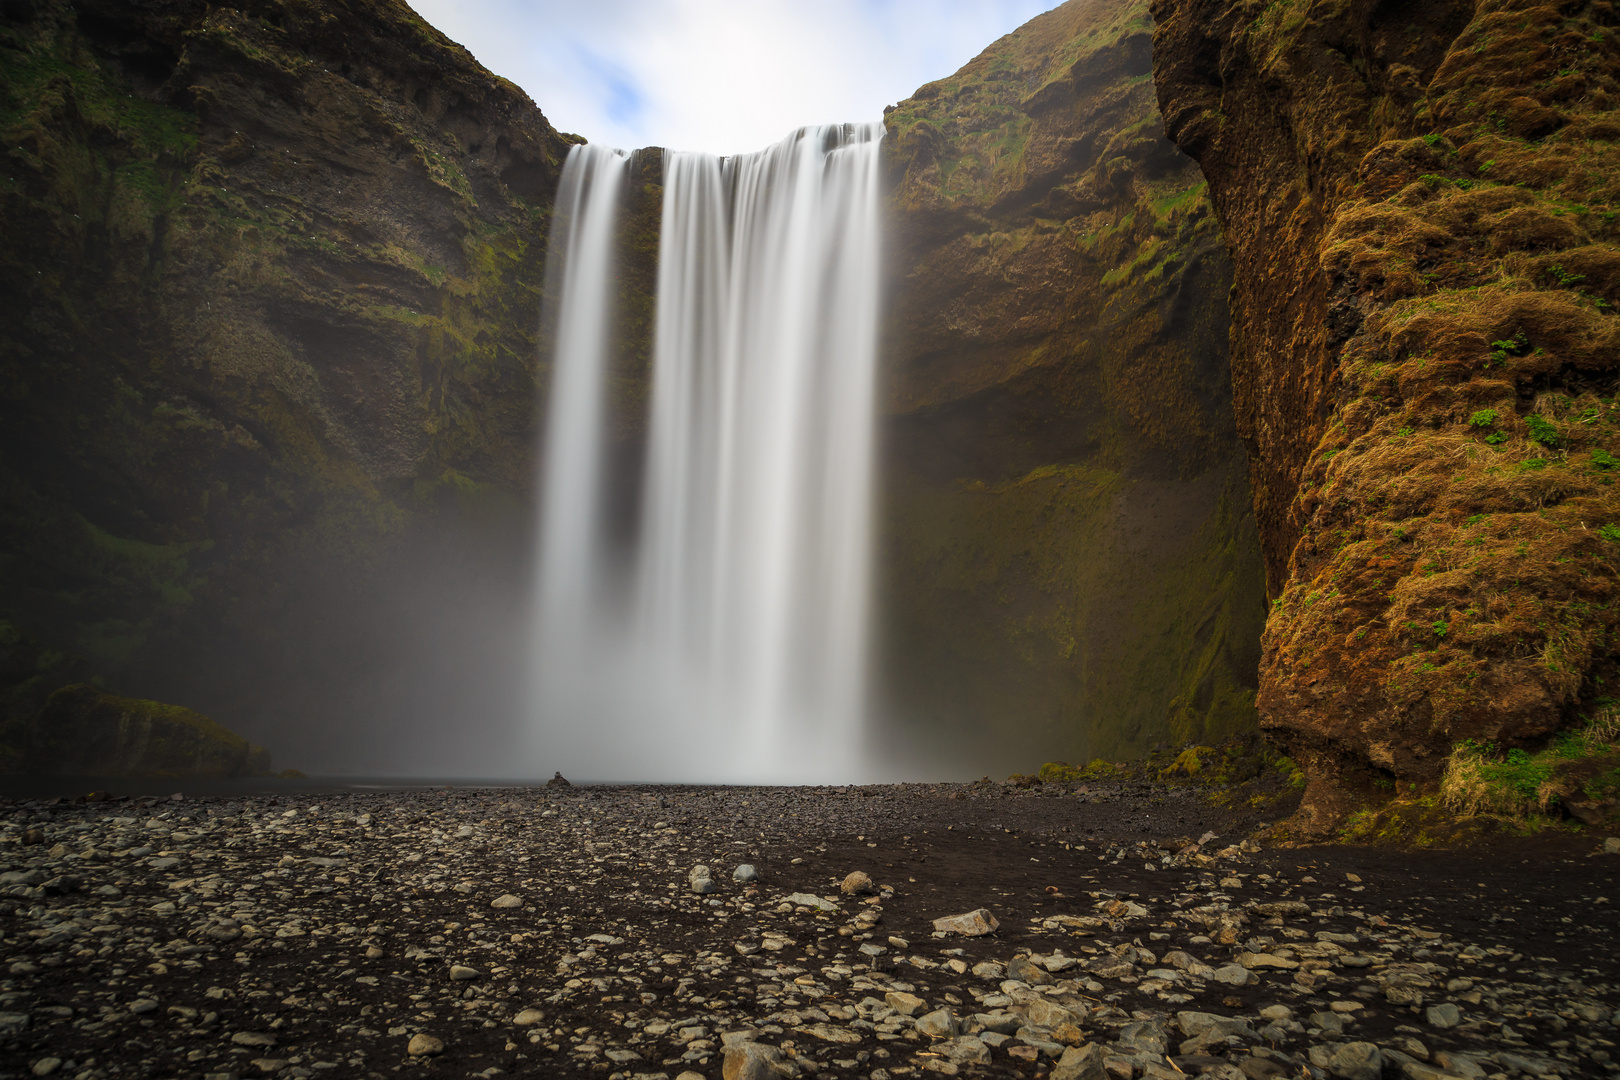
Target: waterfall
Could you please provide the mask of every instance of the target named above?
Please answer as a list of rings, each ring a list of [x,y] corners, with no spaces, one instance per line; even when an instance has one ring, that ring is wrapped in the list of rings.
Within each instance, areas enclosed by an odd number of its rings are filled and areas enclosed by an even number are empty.
[[[762,152],[723,159],[694,153],[666,153],[651,398],[637,523],[624,550],[603,533],[606,355],[613,224],[624,159],[582,146],[569,156],[554,245],[557,350],[549,412],[540,549],[539,764],[604,778],[769,781],[857,779],[863,772],[880,233],[878,181],[881,124],[804,128]]]

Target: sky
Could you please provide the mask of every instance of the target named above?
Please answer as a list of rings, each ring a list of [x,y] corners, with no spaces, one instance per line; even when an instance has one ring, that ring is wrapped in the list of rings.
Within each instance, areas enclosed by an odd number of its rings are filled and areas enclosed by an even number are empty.
[[[408,0],[424,18],[470,51],[484,66],[524,88],[556,128],[625,150],[651,146],[726,154],[759,150],[805,124],[880,121],[883,108],[906,98],[920,85],[951,74],[990,44],[1059,0]]]

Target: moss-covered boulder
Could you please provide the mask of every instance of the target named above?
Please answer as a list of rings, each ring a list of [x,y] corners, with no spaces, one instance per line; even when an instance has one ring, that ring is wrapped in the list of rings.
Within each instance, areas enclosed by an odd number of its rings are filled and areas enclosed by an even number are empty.
[[[193,710],[163,703],[110,695],[84,683],[58,689],[23,733],[23,770],[31,774],[112,777],[229,777],[269,775],[270,753]]]

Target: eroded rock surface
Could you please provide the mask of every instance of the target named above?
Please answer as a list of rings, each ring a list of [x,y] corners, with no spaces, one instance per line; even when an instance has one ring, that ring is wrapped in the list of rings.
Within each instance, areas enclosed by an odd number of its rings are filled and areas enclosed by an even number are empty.
[[[1197,0],[1157,0],[1154,71],[1168,134],[1203,167],[1233,261],[1232,374],[1239,429],[1250,451],[1257,515],[1274,607],[1264,636],[1258,705],[1263,724],[1311,774],[1301,826],[1326,830],[1383,780],[1432,781],[1454,742],[1469,738],[1526,748],[1600,705],[1614,679],[1620,508],[1612,473],[1620,435],[1612,381],[1620,367],[1620,260],[1617,13],[1610,4],[1470,3],[1222,4]]]

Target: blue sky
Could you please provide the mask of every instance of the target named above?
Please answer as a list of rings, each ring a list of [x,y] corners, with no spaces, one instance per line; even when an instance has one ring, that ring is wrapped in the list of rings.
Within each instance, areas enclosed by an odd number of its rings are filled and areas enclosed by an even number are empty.
[[[908,96],[917,86],[952,73],[993,41],[1055,4],[1055,0],[408,0],[415,9],[489,68],[523,87],[557,128],[625,149],[653,145],[726,154],[760,149],[803,124],[879,120],[884,107]]]

